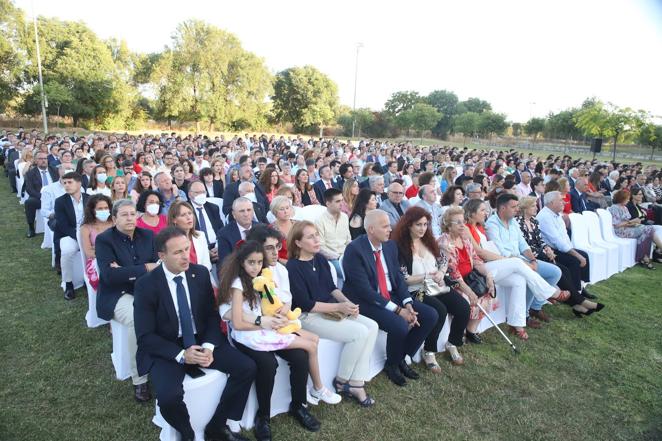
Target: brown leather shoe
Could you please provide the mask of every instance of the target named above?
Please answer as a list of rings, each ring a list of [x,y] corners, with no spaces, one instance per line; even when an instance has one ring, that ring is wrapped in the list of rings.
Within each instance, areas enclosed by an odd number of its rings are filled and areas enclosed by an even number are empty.
[[[139,385],[134,385],[134,396],[137,402],[147,402],[151,400],[151,395],[148,384],[147,382]]]
[[[546,323],[550,323],[551,319],[543,310],[538,311],[531,309],[529,312],[530,316],[542,321]]]
[[[538,321],[537,320],[532,318],[528,318],[526,322],[526,326],[533,329],[538,329],[542,328],[542,324]]]

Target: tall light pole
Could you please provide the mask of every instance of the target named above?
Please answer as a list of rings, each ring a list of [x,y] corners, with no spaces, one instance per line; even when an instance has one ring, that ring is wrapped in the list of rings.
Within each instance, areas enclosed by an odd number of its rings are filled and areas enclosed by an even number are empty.
[[[356,115],[356,106],[357,86],[358,70],[359,50],[363,47],[363,43],[357,43],[356,48],[355,70],[354,87],[353,106],[352,135],[353,139],[355,135]]]
[[[44,89],[43,82],[41,61],[37,22],[37,18],[33,0],[32,4],[33,8],[33,22],[35,34],[36,53],[37,57],[38,71],[38,77],[40,86],[41,98],[42,116],[43,122],[44,134],[48,134],[48,127],[46,110],[47,104]]]

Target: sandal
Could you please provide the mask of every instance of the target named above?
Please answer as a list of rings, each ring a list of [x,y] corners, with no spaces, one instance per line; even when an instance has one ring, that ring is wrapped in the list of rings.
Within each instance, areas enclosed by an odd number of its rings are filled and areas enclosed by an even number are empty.
[[[650,261],[642,260],[638,264],[650,270],[655,270],[655,268]]]
[[[374,406],[376,402],[370,395],[366,394],[366,398],[362,401],[355,395],[351,393],[350,389],[365,389],[365,385],[359,386],[350,385],[348,382],[341,382],[336,379],[333,380],[334,387],[338,393],[357,402],[361,407],[368,408]]]
[[[515,334],[518,338],[524,341],[527,341],[529,337],[525,329],[524,328],[516,329],[517,328],[511,326],[510,328],[510,332],[511,334]]]
[[[428,369],[432,372],[436,374],[442,373],[441,372],[441,368],[437,361],[435,357],[435,353],[433,352],[425,352],[424,355],[423,359]],[[431,357],[431,361],[429,361],[430,359]]]
[[[555,304],[558,302],[563,302],[567,301],[570,297],[571,295],[569,291],[563,290],[564,291],[559,291],[559,293],[555,296],[551,297],[547,299],[550,303]]]
[[[451,363],[456,366],[459,366],[464,364],[464,360],[462,356],[460,355],[458,350],[456,346],[447,342],[446,345],[446,350],[447,350],[449,354],[451,359]]]

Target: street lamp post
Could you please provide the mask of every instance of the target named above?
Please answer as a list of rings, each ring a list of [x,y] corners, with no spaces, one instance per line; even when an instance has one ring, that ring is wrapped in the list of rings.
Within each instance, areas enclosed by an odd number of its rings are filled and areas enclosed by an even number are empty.
[[[358,70],[359,50],[363,47],[363,43],[357,43],[356,48],[355,70],[354,87],[353,105],[352,134],[353,139],[355,135],[356,115],[356,106],[357,86]]]

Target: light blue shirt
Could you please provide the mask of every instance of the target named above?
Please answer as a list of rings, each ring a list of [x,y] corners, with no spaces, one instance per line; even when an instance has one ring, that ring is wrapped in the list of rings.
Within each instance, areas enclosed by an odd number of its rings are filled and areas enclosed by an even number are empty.
[[[488,239],[494,242],[502,256],[509,257],[520,257],[525,250],[530,249],[522,233],[516,220],[513,218],[506,225],[495,213],[488,218],[485,226]]]
[[[542,236],[545,242],[558,251],[565,253],[573,248],[572,243],[567,233],[566,227],[561,215],[554,212],[547,207],[544,207],[536,216]]]
[[[427,203],[425,200],[421,199],[416,205],[425,209],[431,214],[431,226],[432,232],[434,237],[437,238],[441,236],[441,217],[443,213],[442,207],[437,203],[431,204]]]

